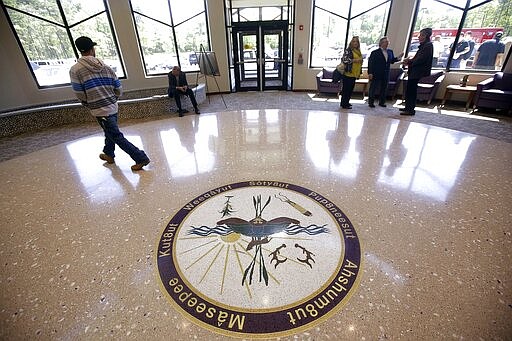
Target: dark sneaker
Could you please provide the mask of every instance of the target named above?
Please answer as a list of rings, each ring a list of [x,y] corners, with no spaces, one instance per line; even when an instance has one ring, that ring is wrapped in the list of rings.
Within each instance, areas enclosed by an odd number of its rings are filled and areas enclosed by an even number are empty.
[[[142,170],[142,168],[150,163],[150,159],[146,159],[148,160],[145,160],[130,167],[132,171],[137,171]]]
[[[179,109],[178,111],[179,117],[183,117],[183,114],[188,112],[188,110],[183,109]]]
[[[112,164],[116,162],[115,161],[114,158],[104,153],[101,153],[99,156],[100,159],[107,162],[108,164]]]
[[[415,115],[415,112],[406,111],[402,111],[400,114],[400,115],[411,116]]]
[[[371,108],[375,108],[375,105],[372,103],[370,103],[369,106]]]
[[[198,108],[196,108],[194,109],[195,113],[196,114],[200,114],[200,112]]]

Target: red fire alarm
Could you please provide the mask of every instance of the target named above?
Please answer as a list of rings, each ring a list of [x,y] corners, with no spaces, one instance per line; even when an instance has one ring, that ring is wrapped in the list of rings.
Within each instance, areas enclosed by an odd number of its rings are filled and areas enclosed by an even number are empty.
[[[304,28],[304,25],[300,24],[302,25],[299,25],[299,29],[301,32]]]

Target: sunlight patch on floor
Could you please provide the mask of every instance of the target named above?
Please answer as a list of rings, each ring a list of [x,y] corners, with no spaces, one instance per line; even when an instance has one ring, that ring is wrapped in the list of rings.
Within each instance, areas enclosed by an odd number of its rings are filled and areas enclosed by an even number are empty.
[[[441,111],[440,109],[440,114],[445,115],[457,117],[461,117],[480,120],[490,121],[494,122],[498,122],[500,121],[498,118],[482,116],[475,112],[471,113],[459,111],[447,110],[442,109]]]
[[[472,119],[482,120],[494,122],[498,122],[501,120],[498,118],[490,117],[478,115],[478,112],[470,112],[459,110],[460,111],[454,110],[449,110],[442,108],[437,105],[431,108],[421,107],[415,107],[416,111],[442,115]],[[401,100],[396,100],[392,107],[400,108],[405,107]]]
[[[323,95],[325,96],[320,96],[316,93],[308,93],[308,95],[312,101],[317,102],[326,102],[335,103],[339,102],[339,97],[329,96]]]

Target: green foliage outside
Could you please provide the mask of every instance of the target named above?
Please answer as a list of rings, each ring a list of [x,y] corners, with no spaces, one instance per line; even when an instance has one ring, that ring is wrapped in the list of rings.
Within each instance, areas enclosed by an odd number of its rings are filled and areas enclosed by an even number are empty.
[[[504,36],[512,36],[512,0],[494,0],[489,2],[468,11],[464,24],[464,28],[497,27],[504,27]],[[458,28],[460,21],[462,11],[446,5],[442,7],[446,10],[429,11],[428,8],[420,8],[415,26],[415,31],[419,31],[422,27],[443,28]]]

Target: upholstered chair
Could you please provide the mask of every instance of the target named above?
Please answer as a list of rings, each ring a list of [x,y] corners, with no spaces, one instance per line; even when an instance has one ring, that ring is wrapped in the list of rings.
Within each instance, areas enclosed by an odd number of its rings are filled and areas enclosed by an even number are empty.
[[[510,115],[512,112],[512,73],[497,72],[493,77],[486,79],[477,84],[477,89],[474,100],[474,108],[478,108],[485,107],[483,108],[505,109]]]

